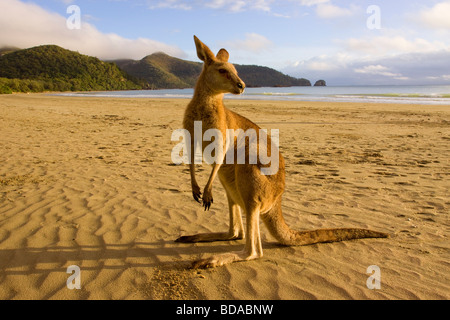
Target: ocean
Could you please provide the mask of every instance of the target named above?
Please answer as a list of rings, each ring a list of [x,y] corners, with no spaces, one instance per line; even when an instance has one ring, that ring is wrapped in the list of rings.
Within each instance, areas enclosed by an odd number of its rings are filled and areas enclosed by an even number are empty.
[[[416,104],[450,105],[450,85],[442,85],[438,86],[338,86],[316,87],[286,87],[274,88],[270,87],[256,88],[247,88],[244,94],[238,96],[229,94],[225,95],[225,99],[256,100],[311,101],[348,102],[385,103]],[[128,98],[191,98],[193,94],[193,89],[166,89],[162,90],[145,90],[123,91],[92,92],[60,93],[57,95],[70,96],[103,97]]]

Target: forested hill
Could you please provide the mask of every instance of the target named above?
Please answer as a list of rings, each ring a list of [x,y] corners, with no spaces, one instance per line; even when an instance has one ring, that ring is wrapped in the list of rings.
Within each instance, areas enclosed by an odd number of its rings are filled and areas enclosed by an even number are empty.
[[[114,63],[103,62],[97,58],[81,54],[53,45],[45,45],[26,49],[13,51],[0,56],[0,92],[8,93],[8,91],[21,92],[66,91],[115,90],[138,89],[142,87],[128,75],[117,67]]]
[[[202,70],[202,64],[200,63],[188,61],[172,57],[164,53],[160,52],[147,56],[140,60],[118,60],[112,61],[115,63],[124,71],[143,82],[148,89],[163,89],[186,88],[191,88],[195,86],[196,81]]]
[[[284,74],[276,70],[267,67],[252,65],[235,65],[241,79],[245,82],[248,87],[280,87],[303,86],[311,86],[311,82],[309,80],[302,78],[295,78]]]
[[[27,49],[7,48],[0,49],[0,93],[58,91],[98,91],[121,90],[190,88],[194,87],[202,68],[202,63],[183,60],[161,53],[155,53],[140,60],[119,60],[107,62],[53,45],[45,45]],[[235,65],[239,75],[248,87],[272,87],[311,86],[310,80],[293,78],[271,68],[251,65]]]
[[[197,79],[202,69],[202,63],[183,60],[168,55],[164,53],[159,52],[148,56],[140,60],[115,60],[114,62],[123,70],[134,77],[139,79],[145,83],[148,88],[156,89],[167,88],[189,88],[194,87]],[[291,77],[273,69],[254,65],[235,65],[241,79],[246,83],[247,87],[278,87],[301,86],[311,86],[311,82],[306,79],[299,79]]]

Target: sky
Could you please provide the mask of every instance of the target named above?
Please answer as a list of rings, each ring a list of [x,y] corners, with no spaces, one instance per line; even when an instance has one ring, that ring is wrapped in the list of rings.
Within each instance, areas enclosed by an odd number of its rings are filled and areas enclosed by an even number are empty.
[[[192,35],[197,36],[215,52],[225,47],[230,54],[230,62],[238,64],[253,64],[267,66],[296,77],[304,77],[313,82],[320,79],[326,80],[328,85],[413,85],[450,84],[450,0],[398,0],[394,1],[354,0],[192,0],[45,0],[0,0],[0,47],[7,46],[26,48],[46,44],[54,44],[105,60],[129,58],[140,59],[155,52],[161,51],[176,57],[198,62]]]

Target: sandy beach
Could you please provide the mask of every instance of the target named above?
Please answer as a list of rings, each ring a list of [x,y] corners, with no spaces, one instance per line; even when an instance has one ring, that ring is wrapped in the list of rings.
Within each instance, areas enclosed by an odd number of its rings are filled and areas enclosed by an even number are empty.
[[[38,94],[0,95],[0,299],[316,299],[450,299],[450,293],[450,106],[402,105],[348,103],[226,100],[227,107],[249,118],[263,128],[280,130],[280,149],[286,161],[286,189],[283,199],[283,215],[291,228],[299,230],[340,227],[368,228],[388,233],[389,239],[371,239],[297,247],[280,247],[261,223],[264,257],[259,260],[204,270],[189,270],[190,261],[216,253],[241,250],[244,241],[215,243],[183,244],[173,242],[181,235],[228,230],[228,212],[225,194],[218,180],[214,184],[214,204],[208,213],[192,198],[187,164],[176,166],[171,162],[172,132],[182,127],[182,117],[188,100],[66,97]],[[79,266],[81,289],[68,289],[68,266]],[[369,266],[379,266],[381,289],[368,289]],[[202,188],[206,183],[210,170],[206,164],[199,168],[198,180]]]

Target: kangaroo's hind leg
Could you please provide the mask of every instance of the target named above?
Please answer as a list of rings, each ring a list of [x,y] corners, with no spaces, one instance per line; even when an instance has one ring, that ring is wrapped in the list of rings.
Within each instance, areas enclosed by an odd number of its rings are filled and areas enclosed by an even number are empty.
[[[259,217],[260,213],[258,208],[247,208],[245,209],[247,220],[246,237],[246,241],[243,251],[231,252],[213,255],[208,258],[199,260],[193,262],[192,268],[196,269],[201,268],[213,268],[240,261],[247,261],[257,259],[263,257],[259,226]]]
[[[244,231],[242,219],[241,212],[239,205],[234,202],[229,194],[227,192],[227,196],[229,207],[229,214],[230,224],[228,232],[210,233],[203,233],[190,236],[182,236],[174,242],[188,243],[209,242],[221,241],[239,240],[244,238]]]

